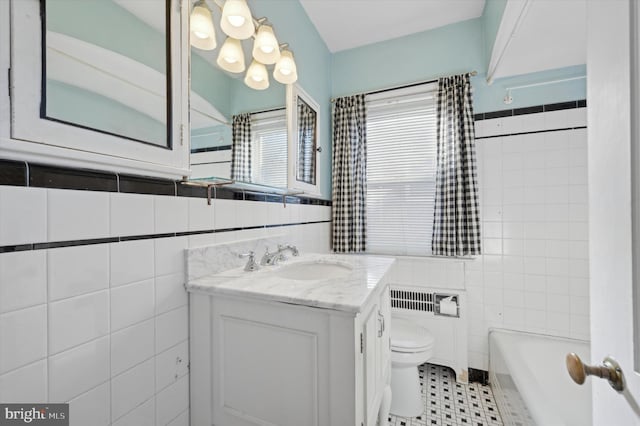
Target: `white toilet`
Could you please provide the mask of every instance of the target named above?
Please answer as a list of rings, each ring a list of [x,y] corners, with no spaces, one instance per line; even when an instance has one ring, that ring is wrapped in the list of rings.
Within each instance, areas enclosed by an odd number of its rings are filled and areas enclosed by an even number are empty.
[[[424,363],[433,356],[433,349],[435,340],[432,334],[426,329],[408,320],[394,317],[391,322],[391,357],[392,365],[391,386],[392,396],[390,412],[396,416],[407,417],[421,416],[424,412],[425,407],[422,401],[419,379],[418,366]]]

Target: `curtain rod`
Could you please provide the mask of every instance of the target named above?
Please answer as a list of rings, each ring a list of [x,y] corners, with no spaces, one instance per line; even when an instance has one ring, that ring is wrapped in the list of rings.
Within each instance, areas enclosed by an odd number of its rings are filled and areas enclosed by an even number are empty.
[[[385,88],[363,93],[361,93],[365,95],[369,95],[381,93],[394,90],[412,87],[421,85],[426,84],[438,82],[438,78],[430,80],[412,83],[407,84],[398,86],[390,87]],[[476,76],[478,72],[474,70],[468,73],[471,76]],[[334,103],[337,98],[331,98],[331,103]],[[350,95],[345,95],[348,96]]]
[[[279,111],[282,110],[286,110],[286,107],[277,107],[275,108],[257,111],[255,111],[244,113],[247,114],[253,115],[266,113]],[[237,114],[235,115],[239,115],[241,114]]]

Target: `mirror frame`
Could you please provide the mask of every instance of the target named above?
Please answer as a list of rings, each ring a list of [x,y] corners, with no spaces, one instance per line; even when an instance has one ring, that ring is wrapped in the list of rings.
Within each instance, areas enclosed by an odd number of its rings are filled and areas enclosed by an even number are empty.
[[[189,2],[170,0],[171,44],[172,118],[171,136],[173,143],[170,149],[133,141],[128,139],[41,118],[40,114],[42,71],[42,55],[34,55],[33,51],[42,53],[42,24],[40,14],[40,0],[9,0],[11,25],[10,88],[10,139],[0,139],[0,155],[27,157],[35,162],[54,163],[64,166],[86,168],[177,179],[189,174],[189,144],[184,141],[183,136],[188,133],[188,58],[181,46],[188,37]]]
[[[172,30],[171,11],[171,0],[163,0],[165,4],[164,12],[165,66],[165,108],[166,113],[165,122],[165,137],[162,144],[121,133],[108,129],[91,127],[80,123],[76,121],[64,118],[58,118],[48,115],[47,106],[47,100],[49,99],[47,73],[48,65],[48,43],[47,0],[40,0],[42,50],[41,73],[41,85],[40,118],[92,131],[165,149],[172,150],[173,146],[173,92],[172,69],[172,33],[176,29]]]
[[[287,85],[286,98],[287,103],[288,147],[288,189],[293,190],[300,190],[311,195],[321,196],[320,186],[321,176],[321,157],[319,154],[322,149],[320,142],[320,134],[321,112],[319,104],[305,91],[296,83]],[[316,149],[314,157],[315,161],[315,184],[311,184],[297,180],[296,168],[297,170],[298,125],[297,102],[299,97],[316,112]]]

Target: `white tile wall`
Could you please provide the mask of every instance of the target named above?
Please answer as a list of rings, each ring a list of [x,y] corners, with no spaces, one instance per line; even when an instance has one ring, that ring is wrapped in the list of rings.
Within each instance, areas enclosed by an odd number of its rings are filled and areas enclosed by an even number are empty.
[[[401,256],[397,257],[389,278],[391,283],[403,286],[408,286],[438,288],[465,289],[464,261],[451,259],[439,259],[435,257],[422,257]]]
[[[465,280],[470,302],[470,367],[487,369],[487,352],[485,342],[489,327],[499,327],[583,339],[589,339],[588,225],[587,172],[586,166],[587,148],[586,129],[566,130],[512,136],[499,136],[503,134],[586,126],[585,108],[487,120],[480,127],[477,137],[498,136],[477,141],[478,169],[483,227],[483,255],[465,263]]]
[[[54,189],[47,189],[47,224],[48,241],[58,241],[77,240],[110,237],[110,194],[106,192],[90,191],[78,191]]]
[[[40,305],[0,315],[0,357],[0,374],[45,358],[47,353],[46,325],[47,305]]]
[[[47,276],[49,301],[53,301],[109,288],[109,246],[105,244],[71,247],[47,250]]]
[[[110,286],[114,287],[135,282],[146,280],[154,277],[154,240],[145,240],[114,243],[110,245]]]
[[[109,333],[109,292],[105,290],[63,300],[49,304],[49,326],[49,353],[54,354],[105,335]]]
[[[53,356],[48,357],[49,366],[48,385],[49,385],[48,400],[54,402],[64,402],[74,398],[100,384],[108,380],[110,375],[109,360],[109,337],[107,336]]]
[[[155,389],[155,359],[150,359],[113,378],[111,383],[112,411],[112,419],[116,420],[136,407],[154,395]]]
[[[118,374],[148,359],[152,358],[155,354],[155,324],[153,319],[151,319],[113,333],[111,336],[111,370],[112,374]]]
[[[155,300],[154,291],[154,280],[150,279],[136,283],[130,284],[112,289],[111,294],[111,329],[114,331],[130,326],[142,321],[152,318],[155,314],[154,309]]]
[[[2,375],[0,375],[0,400],[6,403],[24,403],[24,401],[47,401],[47,360],[42,360]]]
[[[70,410],[69,417],[73,420],[73,424],[103,426],[110,425],[111,416],[110,413],[111,400],[109,383],[106,382],[70,401]]]
[[[113,423],[114,426],[155,426],[155,398],[151,398],[130,412]]]
[[[111,236],[140,235],[146,235],[153,234],[155,229],[155,223],[154,196],[150,195],[133,194],[125,193],[110,193],[110,204]]]
[[[0,189],[0,245],[13,245],[37,242],[45,242],[47,239],[47,192],[45,189],[35,188],[31,191],[25,191],[22,187],[2,186]]]
[[[154,211],[155,233],[160,233],[180,232],[188,228],[188,200],[182,197],[155,196]]]
[[[325,252],[329,250],[330,223],[132,241],[0,254],[0,400],[4,402],[46,401],[69,401],[73,426],[96,425],[161,425],[186,426],[188,422],[188,301],[184,286],[185,261],[184,250],[189,246],[281,234],[304,252]],[[177,232],[200,229],[227,228],[330,219],[330,207],[299,205],[219,200],[209,207],[205,199],[80,191],[0,187],[0,245]]]
[[[47,264],[45,251],[30,251],[28,252],[5,253],[0,256],[0,313],[7,312],[46,302],[47,296]]]

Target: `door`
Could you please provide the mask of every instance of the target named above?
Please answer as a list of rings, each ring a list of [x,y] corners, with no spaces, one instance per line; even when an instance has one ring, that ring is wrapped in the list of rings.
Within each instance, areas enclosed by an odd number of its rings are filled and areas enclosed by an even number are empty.
[[[638,100],[637,37],[633,29],[638,20],[636,0],[588,0],[587,47],[589,183],[591,303],[591,364],[600,365],[606,356],[612,356],[620,363],[626,382],[625,390],[620,394],[610,387],[606,380],[591,378],[593,386],[593,425],[640,425],[640,381],[638,359],[640,344],[636,336],[640,331],[638,313],[634,303],[640,283],[636,277],[634,290],[634,258],[640,258],[640,252],[633,250],[632,213],[632,193],[638,180],[633,178],[632,155],[638,147],[638,135],[634,126],[638,125],[638,110],[633,103]]]

